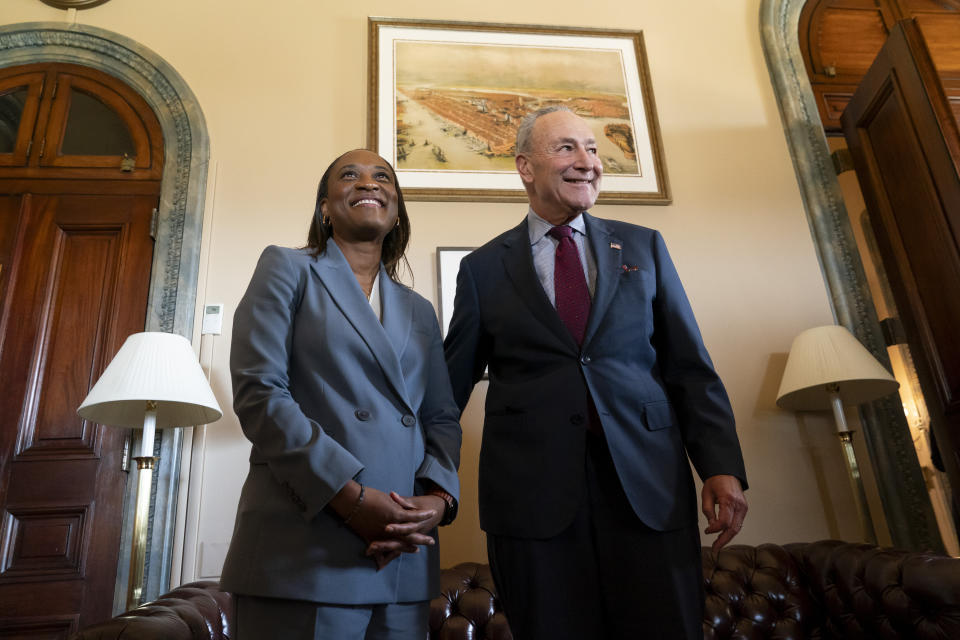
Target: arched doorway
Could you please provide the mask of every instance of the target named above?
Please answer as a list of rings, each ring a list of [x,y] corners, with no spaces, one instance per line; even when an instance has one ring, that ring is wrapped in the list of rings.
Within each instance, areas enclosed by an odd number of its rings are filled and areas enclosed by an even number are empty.
[[[73,64],[41,63],[0,69],[0,261],[7,268],[0,275],[0,403],[0,558],[0,597],[15,614],[0,610],[0,629],[14,637],[41,626],[57,636],[111,615],[126,481],[123,432],[82,421],[74,411],[126,337],[144,328],[153,248],[151,224],[159,199],[164,150],[159,122],[143,99],[123,83],[100,71]]]
[[[760,29],[762,44],[815,246],[837,322],[851,330],[886,367],[890,366],[882,333],[841,191],[799,45],[798,29],[801,13],[807,0],[761,0]],[[944,550],[938,527],[902,407],[896,399],[889,397],[861,407],[860,418],[894,545],[902,548]]]
[[[153,255],[144,327],[149,330],[171,331],[192,338],[199,261],[202,215],[207,174],[208,142],[205,121],[196,99],[177,72],[153,52],[123,36],[94,27],[56,23],[26,23],[0,27],[0,69],[42,62],[52,62],[76,64],[101,71],[121,81],[143,99],[159,121],[164,149]],[[144,597],[154,597],[168,586],[174,537],[174,521],[179,467],[180,433],[175,430],[163,433],[159,443],[160,459],[157,470]],[[128,490],[122,512],[123,528],[119,557],[128,558],[134,494]],[[121,561],[115,579],[114,611],[121,610],[126,590],[127,565]]]

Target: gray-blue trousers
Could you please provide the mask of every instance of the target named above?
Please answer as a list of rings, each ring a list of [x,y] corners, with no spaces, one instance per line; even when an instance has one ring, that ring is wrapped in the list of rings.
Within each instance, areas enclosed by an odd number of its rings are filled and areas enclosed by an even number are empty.
[[[367,605],[349,605],[321,604],[312,602],[238,595],[236,608],[237,640],[380,640],[424,640],[428,633],[429,602]]]

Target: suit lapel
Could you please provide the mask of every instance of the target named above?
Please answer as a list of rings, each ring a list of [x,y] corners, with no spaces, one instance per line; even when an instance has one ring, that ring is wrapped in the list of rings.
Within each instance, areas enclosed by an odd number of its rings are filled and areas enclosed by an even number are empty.
[[[583,213],[587,231],[587,238],[596,262],[597,270],[596,285],[584,341],[584,348],[588,345],[606,313],[620,281],[619,275],[621,262],[622,242],[603,221]]]
[[[539,281],[533,263],[527,221],[525,220],[504,239],[505,249],[503,259],[505,269],[519,295],[529,308],[533,315],[552,331],[561,341],[574,351],[579,351],[575,341],[561,320],[554,307],[550,302]]]
[[[382,309],[382,329],[391,344],[397,367],[401,374],[400,383],[405,384],[399,359],[405,351],[414,322],[411,292],[404,287],[390,279],[383,265],[381,264],[379,281]],[[407,398],[404,387],[403,397]]]
[[[381,265],[380,280],[384,322],[389,325],[389,330],[379,322],[345,258],[336,243],[331,240],[327,242],[326,251],[311,266],[332,299],[366,344],[384,372],[386,379],[407,406],[411,408],[398,355],[405,346],[408,339],[412,308],[408,299],[397,292],[399,285],[388,279]]]

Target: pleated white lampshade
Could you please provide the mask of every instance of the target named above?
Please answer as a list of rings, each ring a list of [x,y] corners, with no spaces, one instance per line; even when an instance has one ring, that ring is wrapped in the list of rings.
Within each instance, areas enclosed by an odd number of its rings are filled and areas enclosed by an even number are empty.
[[[220,418],[222,413],[189,341],[180,335],[158,332],[145,332],[130,335],[79,408],[78,413],[82,418],[106,425],[121,427],[144,428],[145,402],[154,400],[157,404],[156,428],[193,426],[211,423]]]
[[[845,327],[833,325],[810,328],[801,333],[794,339],[778,393],[777,405],[784,409],[797,410],[830,410],[831,400],[827,389],[827,385],[837,385],[843,405],[856,405],[874,400],[897,390],[900,384]]]

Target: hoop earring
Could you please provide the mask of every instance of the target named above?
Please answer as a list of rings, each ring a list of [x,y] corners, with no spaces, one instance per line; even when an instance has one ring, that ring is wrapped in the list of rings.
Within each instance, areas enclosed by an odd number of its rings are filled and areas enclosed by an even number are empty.
[[[330,220],[329,216],[322,216],[321,221],[321,225],[326,226],[330,226]]]

